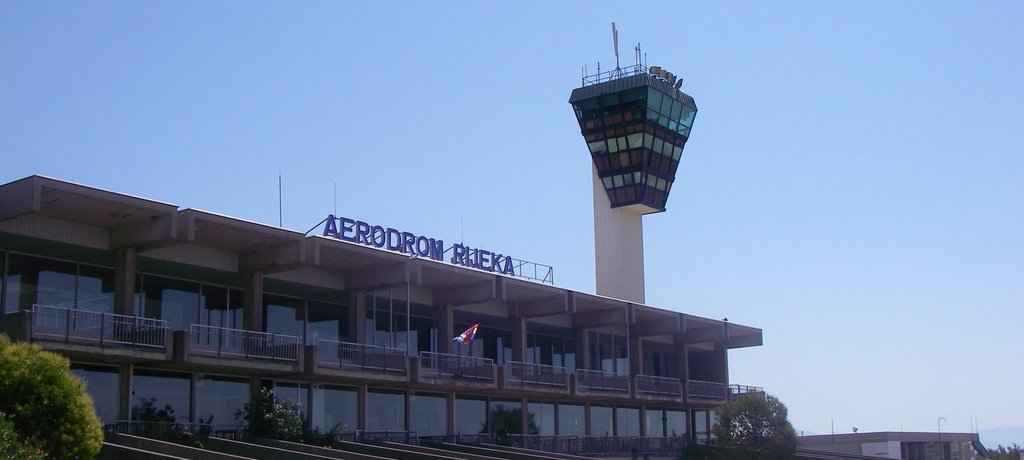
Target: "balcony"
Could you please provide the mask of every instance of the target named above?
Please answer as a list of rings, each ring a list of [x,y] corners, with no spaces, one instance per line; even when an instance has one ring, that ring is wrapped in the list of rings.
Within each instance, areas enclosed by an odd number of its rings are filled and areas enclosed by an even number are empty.
[[[256,372],[285,373],[301,372],[302,343],[299,337],[288,335],[192,324],[187,331],[179,331],[174,334],[182,339],[176,340],[175,355],[176,361],[208,368],[231,368]]]
[[[597,393],[608,394],[626,397],[630,396],[630,390],[629,377],[624,375],[616,375],[610,372],[598,370],[579,369],[576,371],[577,377],[577,384],[576,386],[577,394],[586,393]]]
[[[456,355],[421,351],[418,362],[419,367],[418,378],[419,383],[450,384],[480,388],[494,389],[496,378],[496,367],[491,359],[479,357]]]
[[[145,361],[170,361],[169,349],[170,335],[165,321],[156,319],[39,305],[34,305],[32,309],[4,315],[0,327],[15,340],[26,340],[40,343],[46,349],[59,350],[75,358],[87,357],[98,361],[127,363]]]
[[[534,391],[551,392],[568,394],[569,384],[569,374],[564,367],[510,361],[505,364],[504,369],[503,388]]]
[[[765,395],[764,389],[761,387],[743,385],[733,384],[729,386],[729,397],[731,402],[741,397],[748,395],[758,395],[763,398]]]
[[[336,341],[319,339],[315,348],[315,359],[310,360],[314,365],[313,373],[325,375],[354,378],[369,381],[399,381],[404,382],[408,380],[408,357],[405,350],[396,348]]]
[[[682,395],[682,387],[680,379],[674,378],[646,375],[637,375],[635,378],[637,396],[654,399],[678,401]]]
[[[695,380],[689,380],[687,383],[687,391],[689,400],[721,402],[726,400],[729,394],[728,389],[725,383]]]

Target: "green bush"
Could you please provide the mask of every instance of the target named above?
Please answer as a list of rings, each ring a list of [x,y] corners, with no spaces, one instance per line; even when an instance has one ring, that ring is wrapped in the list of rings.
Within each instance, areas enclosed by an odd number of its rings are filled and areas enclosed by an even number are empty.
[[[103,437],[101,424],[95,413],[92,400],[85,391],[84,382],[71,374],[68,359],[43,350],[37,345],[18,343],[12,344],[6,336],[0,335],[0,410],[13,427],[15,432],[30,445],[40,446],[48,457],[67,459],[90,459],[95,457],[100,449]]]
[[[716,411],[718,418],[718,424],[713,430],[718,439],[719,447],[717,454],[719,459],[745,459],[782,460],[791,458],[796,449],[797,441],[795,431],[787,417],[788,411],[785,405],[774,396],[758,393],[752,393],[719,407]]]
[[[273,391],[263,387],[253,400],[245,405],[235,413],[236,418],[244,423],[248,436],[263,437],[295,442],[301,441],[306,430],[305,425],[300,413],[302,405],[289,400],[279,401]]]
[[[12,422],[6,419],[2,413],[0,413],[0,457],[5,459],[20,460],[41,460],[45,459],[45,455],[43,451],[29,444],[19,436]]]

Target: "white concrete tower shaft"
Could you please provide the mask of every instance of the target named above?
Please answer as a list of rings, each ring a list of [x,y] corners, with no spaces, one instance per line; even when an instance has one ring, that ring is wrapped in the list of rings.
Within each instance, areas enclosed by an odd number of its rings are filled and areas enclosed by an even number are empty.
[[[642,212],[632,206],[612,208],[606,191],[595,167],[593,173],[595,243],[596,294],[643,304],[645,298]]]

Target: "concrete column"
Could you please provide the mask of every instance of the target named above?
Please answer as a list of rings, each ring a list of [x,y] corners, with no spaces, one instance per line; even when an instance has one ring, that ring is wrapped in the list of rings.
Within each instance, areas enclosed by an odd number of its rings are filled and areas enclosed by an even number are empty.
[[[357,426],[359,430],[365,430],[367,422],[366,418],[367,410],[367,390],[368,386],[365,384],[360,384],[357,389]]]
[[[261,331],[264,329],[263,306],[263,288],[264,274],[262,270],[255,270],[246,274],[243,296],[244,310],[244,325],[245,329],[253,331]]]
[[[133,396],[133,389],[131,376],[133,372],[133,365],[128,364],[119,367],[118,419],[123,420],[129,420],[131,416],[131,403]]]
[[[633,376],[644,374],[643,355],[643,345],[642,340],[639,336],[630,337],[630,375]]]
[[[447,413],[446,432],[449,436],[455,435],[455,393],[450,391],[447,395],[447,405],[446,409]]]
[[[436,350],[440,353],[452,353],[452,348],[453,344],[451,340],[455,335],[454,330],[454,309],[453,305],[446,305],[437,308],[436,325],[438,331],[436,341],[437,339]]]
[[[645,294],[642,214],[627,207],[611,208],[611,204],[595,166],[593,172],[596,280],[596,294],[644,304]]]
[[[687,385],[689,378],[688,355],[688,345],[682,342],[678,336],[675,339],[675,343],[674,348],[676,353],[675,358],[677,373],[682,385],[682,390],[683,402],[687,401],[688,396]]]
[[[366,298],[365,291],[357,291],[352,294],[352,303],[353,307],[350,313],[350,318],[354,317],[354,320],[350,327],[353,332],[353,338],[357,343],[364,344],[368,343],[367,339],[366,322]]]
[[[639,432],[642,438],[648,436],[647,429],[647,425],[646,421],[647,413],[646,414],[647,408],[645,403],[641,403],[638,413],[639,423]]]
[[[113,313],[125,315],[134,315],[134,300],[136,277],[136,258],[137,254],[135,248],[125,248],[117,251],[115,255],[115,271],[114,302]]]
[[[364,309],[361,309],[358,299],[360,297],[357,292],[348,292],[348,313],[347,318],[348,322],[347,335],[348,336],[347,341],[359,343],[364,343],[359,340],[359,328],[364,327],[359,315],[361,310],[363,310],[363,315],[365,315]]]
[[[525,362],[525,352],[527,340],[527,322],[526,318],[518,317],[511,318],[512,324],[512,334],[511,338],[512,358],[513,361],[521,362]]]
[[[590,414],[591,405],[589,401],[584,403],[585,421],[585,434],[588,436],[592,436],[591,431],[591,412]]]
[[[577,360],[576,365],[577,369],[589,369],[590,362],[589,351],[589,333],[586,329],[573,328],[575,347],[575,353]]]

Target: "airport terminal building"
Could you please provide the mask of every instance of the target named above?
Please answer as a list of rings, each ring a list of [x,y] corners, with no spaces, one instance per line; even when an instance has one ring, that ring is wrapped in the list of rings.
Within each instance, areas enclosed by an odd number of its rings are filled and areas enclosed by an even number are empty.
[[[570,439],[689,439],[707,437],[715,407],[736,394],[759,389],[731,384],[729,379],[728,350],[762,345],[762,330],[560,287],[520,277],[516,266],[509,273],[500,254],[468,249],[471,256],[455,264],[450,257],[428,257],[430,240],[400,231],[399,247],[374,244],[375,225],[333,216],[318,234],[303,233],[45,177],[32,176],[0,186],[0,330],[16,341],[29,341],[70,358],[73,373],[85,379],[101,420],[110,427],[147,420],[157,412],[176,421],[232,431],[238,423],[234,414],[261,388],[272,388],[280,398],[299,402],[309,425],[325,432],[336,426],[346,433],[390,433],[408,437],[511,436],[539,443]],[[478,334],[468,346],[452,342],[452,337],[478,323]]]

